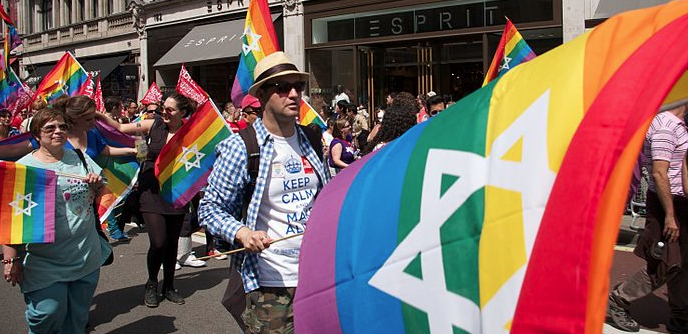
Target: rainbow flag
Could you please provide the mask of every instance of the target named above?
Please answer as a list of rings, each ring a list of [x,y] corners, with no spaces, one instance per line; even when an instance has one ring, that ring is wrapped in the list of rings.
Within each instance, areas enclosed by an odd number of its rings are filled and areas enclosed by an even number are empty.
[[[24,91],[24,87],[14,72],[10,67],[6,78],[0,80],[0,106],[7,108],[18,99],[21,92]]]
[[[103,169],[103,174],[108,181],[104,188],[96,199],[96,203],[98,203],[98,212],[101,223],[104,223],[111,212],[121,201],[125,199],[135,184],[137,180],[139,169],[139,165],[134,156],[113,157],[101,155],[94,159],[97,164]],[[100,139],[106,142],[109,146],[116,147],[134,147],[134,137],[124,134],[113,128],[106,123],[98,121],[96,122],[95,132]]]
[[[323,129],[327,129],[327,126],[321,116],[302,98],[300,107],[299,116],[300,124],[305,126],[310,124],[314,123],[318,125]]]
[[[209,100],[198,109],[164,147],[155,163],[155,173],[160,185],[160,195],[174,207],[179,208],[187,204],[203,186],[207,184],[207,178],[211,171],[216,158],[214,150],[218,144],[232,133],[226,122],[213,102]]]
[[[257,63],[267,55],[279,50],[279,46],[269,8],[266,0],[251,0],[248,7],[244,30],[242,37],[242,50],[239,64],[231,92],[231,98],[234,104],[238,106],[254,82],[254,69]]]
[[[379,151],[345,168],[319,195],[312,210],[300,254],[298,293],[294,302],[295,332],[300,333],[601,333],[607,304],[610,268],[632,171],[650,123],[660,105],[688,99],[688,1],[681,0],[612,17],[598,27],[499,77],[430,120],[417,125]]]
[[[58,97],[64,94],[71,96],[76,95],[88,81],[88,74],[74,57],[69,52],[65,52],[53,69],[46,75],[37,88],[32,101],[39,99],[44,99],[50,104]]]
[[[0,179],[2,183],[2,188],[0,200],[0,244],[50,243],[55,241],[55,210],[56,188],[56,175],[54,171],[46,170],[5,161],[0,161]]]
[[[1,140],[0,141],[0,160],[15,161],[19,159],[28,153],[33,149],[37,149],[39,145],[35,138],[34,139],[30,132],[26,132]]]
[[[507,17],[507,22],[493,59],[484,79],[483,87],[498,76],[508,71],[519,64],[526,62],[536,57],[536,55],[523,38],[511,21]]]

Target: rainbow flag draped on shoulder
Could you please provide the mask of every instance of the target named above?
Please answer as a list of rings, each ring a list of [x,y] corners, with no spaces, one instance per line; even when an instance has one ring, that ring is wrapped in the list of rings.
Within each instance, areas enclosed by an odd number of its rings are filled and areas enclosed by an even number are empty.
[[[523,38],[511,21],[507,17],[507,22],[493,59],[484,79],[483,86],[502,74],[508,71],[519,64],[526,62],[536,57],[533,51]]]
[[[55,217],[56,175],[54,171],[46,170],[5,161],[0,161],[0,180],[2,187],[0,194],[0,244],[49,243],[54,242],[55,236]]]
[[[312,107],[311,105],[302,98],[300,107],[299,116],[299,121],[300,125],[308,125],[312,123],[315,123],[323,129],[327,129],[327,126],[322,118]]]
[[[113,157],[101,155],[94,159],[103,170],[103,174],[108,181],[103,190],[96,199],[98,206],[98,212],[101,223],[104,223],[112,211],[130,192],[137,180],[139,169],[139,165],[134,155],[130,156]],[[111,127],[106,123],[98,121],[96,124],[95,132],[98,137],[108,145],[114,147],[134,147],[134,138],[119,131]]]
[[[187,204],[206,183],[216,158],[215,147],[232,133],[228,126],[212,101],[209,100],[202,105],[198,109],[164,147],[155,163],[155,173],[160,185],[160,195],[174,207],[179,208]]]
[[[298,289],[294,305],[296,333],[542,333],[601,334],[607,306],[610,268],[632,172],[647,129],[661,105],[688,102],[688,1],[681,0],[612,17],[591,31],[512,70],[453,105],[439,115],[416,126],[374,154],[352,164],[327,185],[315,202],[301,248]]]
[[[249,4],[245,23],[244,32],[242,36],[242,49],[239,64],[231,92],[231,98],[234,104],[238,106],[254,82],[253,72],[257,63],[267,55],[279,50],[279,46],[269,8],[266,0],[251,0]]]
[[[88,83],[88,74],[70,52],[65,52],[53,69],[46,75],[39,85],[35,92],[33,100],[42,99],[46,101],[50,104],[60,96],[66,94],[72,97],[82,90],[82,86]]]

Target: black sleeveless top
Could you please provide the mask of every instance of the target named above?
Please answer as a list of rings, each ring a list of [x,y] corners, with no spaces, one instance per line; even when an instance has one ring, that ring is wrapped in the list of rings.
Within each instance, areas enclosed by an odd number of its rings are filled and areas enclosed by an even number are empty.
[[[160,116],[156,116],[152,126],[148,133],[148,154],[142,165],[138,180],[139,184],[138,188],[141,194],[140,199],[140,211],[163,214],[184,214],[188,212],[187,206],[180,209],[175,209],[159,195],[160,186],[155,174],[155,162],[165,144],[169,133],[169,129]]]

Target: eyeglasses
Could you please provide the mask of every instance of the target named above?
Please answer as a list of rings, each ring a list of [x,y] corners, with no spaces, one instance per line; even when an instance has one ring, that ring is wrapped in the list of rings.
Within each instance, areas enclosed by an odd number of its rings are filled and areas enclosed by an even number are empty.
[[[306,85],[306,82],[300,81],[296,81],[298,82],[280,82],[269,84],[267,84],[267,88],[275,88],[277,93],[282,94],[286,94],[290,93],[292,89],[294,89],[298,92],[301,93]]]
[[[45,133],[49,134],[53,133],[58,129],[61,131],[65,132],[69,130],[69,125],[65,123],[61,123],[63,124],[53,125],[48,125],[42,128],[41,130]]]

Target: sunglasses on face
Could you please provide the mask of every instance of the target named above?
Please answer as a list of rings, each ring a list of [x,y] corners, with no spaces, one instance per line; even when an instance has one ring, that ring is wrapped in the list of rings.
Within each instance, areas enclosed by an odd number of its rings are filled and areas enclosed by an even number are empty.
[[[297,81],[299,82],[280,82],[269,84],[266,86],[269,88],[275,88],[276,92],[280,94],[286,94],[290,93],[292,89],[296,89],[295,90],[300,93],[303,90],[306,85],[306,83],[302,81]]]
[[[49,134],[53,133],[58,129],[61,131],[65,132],[69,130],[69,125],[65,123],[61,123],[63,124],[53,125],[48,125],[42,128],[41,130],[45,133]]]

